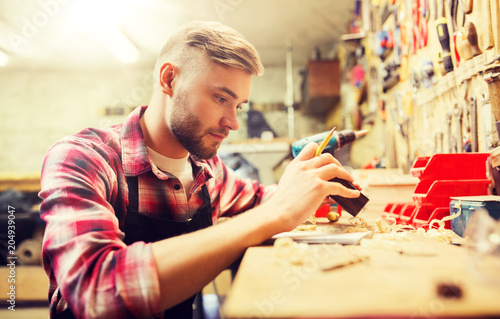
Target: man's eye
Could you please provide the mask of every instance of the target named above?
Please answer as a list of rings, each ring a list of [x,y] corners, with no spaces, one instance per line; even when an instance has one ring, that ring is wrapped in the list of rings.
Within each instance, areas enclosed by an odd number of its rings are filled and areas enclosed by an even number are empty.
[[[216,97],[216,98],[220,104],[223,104],[228,101],[224,98],[219,96]]]
[[[241,110],[242,109],[242,105],[238,105],[236,106],[237,110]]]

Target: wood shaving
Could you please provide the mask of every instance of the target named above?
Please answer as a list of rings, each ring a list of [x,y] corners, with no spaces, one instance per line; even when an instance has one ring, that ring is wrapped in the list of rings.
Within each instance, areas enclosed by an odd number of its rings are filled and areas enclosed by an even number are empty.
[[[300,225],[295,228],[295,230],[300,231],[306,231],[315,230],[317,229],[317,225],[313,224],[314,225]]]
[[[371,230],[368,227],[367,223],[363,218],[359,217],[351,217],[348,221],[352,226],[353,227],[346,228],[345,231],[346,233],[361,232],[366,232]]]
[[[396,219],[392,217],[388,217],[384,219],[393,223],[389,224],[382,219],[383,218],[378,218],[375,222],[375,223],[377,227],[377,232],[382,233],[399,232],[407,230],[415,230],[415,227],[411,225],[398,225]]]
[[[354,226],[365,227],[367,226],[367,223],[363,218],[359,217],[352,217],[348,220],[350,224]]]
[[[399,232],[377,233],[373,235],[371,239],[363,238],[360,242],[360,247],[371,248],[392,250],[396,250],[400,249],[400,242],[409,241],[410,239],[407,232],[403,232],[397,231]]]
[[[433,219],[429,225],[429,229],[432,229],[434,223],[438,223],[439,225],[439,229],[440,231],[445,230],[445,222],[448,221],[452,220],[460,216],[461,214],[462,209],[461,206],[461,202],[460,200],[455,204],[455,208],[458,208],[458,210],[455,214],[448,216],[446,216],[440,220],[436,219]]]
[[[299,243],[295,242],[292,238],[288,237],[277,238],[273,246],[275,256],[281,259],[288,261],[292,264],[296,265],[300,265],[304,263],[305,258],[311,255],[311,252],[307,243]]]
[[[455,204],[455,208],[458,208],[458,210],[454,215],[446,216],[440,220],[434,219],[430,222],[429,227],[429,231],[422,228],[417,229],[417,233],[418,233],[428,238],[436,239],[442,241],[446,243],[452,243],[455,236],[455,233],[451,230],[445,228],[445,222],[452,220],[460,216],[462,211],[461,204],[460,200]],[[439,229],[432,228],[434,224],[439,224]]]
[[[460,216],[461,212],[461,202],[459,201],[455,204],[455,208],[460,208],[454,215],[447,216],[441,219],[434,219],[430,222],[429,227],[429,231],[422,228],[415,229],[412,225],[398,225],[395,218],[391,217],[385,217],[386,222],[381,218],[377,219],[375,223],[377,227],[377,233],[387,233],[402,232],[406,230],[411,230],[425,237],[440,240],[447,243],[451,243],[456,234],[453,231],[445,228],[445,222],[456,218]],[[434,224],[439,224],[439,229],[433,228],[433,227]],[[388,222],[393,222],[390,224],[386,223]]]
[[[414,226],[406,225],[397,225],[396,218],[389,217],[385,219],[379,218],[375,221],[377,228],[376,232],[371,239],[364,238],[360,242],[361,247],[373,248],[395,250],[400,246],[399,242],[405,241],[409,241],[410,239],[408,235],[408,230],[415,230]],[[392,222],[389,224],[385,221]]]
[[[276,256],[280,258],[288,258],[291,254],[295,243],[293,239],[289,237],[281,237],[276,239],[273,246],[275,253]]]
[[[392,229],[391,228],[382,218],[378,218],[375,222],[376,226],[377,226],[377,230],[376,231],[380,233],[386,233],[391,232]]]
[[[299,231],[308,231],[315,230],[317,229],[316,218],[314,214],[311,217],[306,220],[306,223],[309,222],[310,224],[305,224],[297,226],[294,230]]]
[[[371,231],[368,228],[364,227],[352,226],[353,227],[346,228],[344,232],[347,233],[360,232],[364,232]]]
[[[308,221],[312,221],[310,222],[314,225],[316,225],[316,217],[314,213],[309,220],[308,218]]]
[[[377,229],[372,238],[365,238],[360,241],[360,246],[368,248],[374,248],[394,250],[400,249],[399,241],[410,241],[409,233],[416,233],[429,238],[437,239],[447,243],[451,243],[455,235],[453,231],[445,228],[445,222],[458,217],[461,213],[461,203],[459,202],[454,206],[459,209],[456,213],[450,216],[447,216],[440,220],[436,219],[432,220],[427,231],[422,228],[417,229],[410,225],[398,225],[395,218],[391,217],[387,217],[386,219],[378,218],[375,222]],[[439,229],[433,228],[431,227],[435,224],[439,224]],[[431,255],[428,252],[427,255]]]
[[[418,228],[416,232],[428,238],[436,239],[442,241],[446,243],[451,243],[455,234],[452,230],[446,229],[442,230],[436,229],[430,229],[426,231],[426,230],[422,228]]]
[[[277,261],[285,266],[300,266],[307,263],[313,265],[315,270],[327,271],[358,263],[370,259],[367,251],[362,249],[358,246],[347,247],[339,244],[321,245],[309,245],[306,243],[298,243],[289,237],[281,237],[275,240],[273,247],[274,253]]]

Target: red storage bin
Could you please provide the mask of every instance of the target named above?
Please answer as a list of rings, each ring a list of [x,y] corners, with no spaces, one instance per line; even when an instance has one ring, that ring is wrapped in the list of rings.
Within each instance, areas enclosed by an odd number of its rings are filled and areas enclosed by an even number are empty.
[[[413,204],[405,204],[407,205],[403,206],[401,210],[399,219],[399,223],[405,225],[411,225],[414,216],[416,211],[419,210],[417,206]]]
[[[411,224],[416,228],[421,228],[427,229],[432,220],[437,219],[441,220],[443,218],[449,215],[449,208],[443,207],[434,208],[432,207],[420,207],[414,214],[411,219]],[[451,226],[448,220],[445,224],[445,228],[450,229]]]
[[[483,179],[487,178],[487,160],[489,156],[489,153],[460,153],[458,154],[436,154],[431,157],[418,157],[414,162],[410,171],[414,177],[418,177],[421,181],[428,180],[458,180],[479,179]]]
[[[417,184],[415,191],[412,197],[416,204],[427,205],[437,207],[445,207],[449,206],[450,198],[453,196],[465,196],[486,195],[488,192],[488,186],[491,181],[487,179],[473,179],[469,180],[436,180],[431,183],[428,189],[426,189],[420,185],[422,183]]]
[[[395,203],[389,204],[384,208],[385,216],[395,218],[398,224],[411,225],[417,228],[428,226],[433,219],[441,219],[449,215],[449,205],[451,197],[460,196],[488,195],[488,186],[491,182],[487,176],[487,161],[490,153],[462,153],[460,154],[436,154],[430,157],[420,157],[416,159],[410,171],[412,175],[419,178],[419,182],[416,187],[412,196],[414,203]],[[446,228],[452,228],[449,221],[444,223]]]

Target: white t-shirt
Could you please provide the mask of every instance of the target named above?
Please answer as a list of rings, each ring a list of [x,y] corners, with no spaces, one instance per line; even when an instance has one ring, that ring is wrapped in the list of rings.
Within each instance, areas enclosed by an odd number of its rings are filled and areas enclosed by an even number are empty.
[[[178,159],[169,158],[160,154],[148,147],[148,151],[152,161],[161,170],[169,173],[173,175],[179,179],[184,187],[187,196],[189,197],[189,192],[194,179],[193,174],[191,163],[189,159],[189,153],[186,157]]]

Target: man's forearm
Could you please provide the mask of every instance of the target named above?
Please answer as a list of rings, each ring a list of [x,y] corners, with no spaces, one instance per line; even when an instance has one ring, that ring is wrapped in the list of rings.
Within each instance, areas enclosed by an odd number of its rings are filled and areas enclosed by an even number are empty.
[[[262,205],[221,224],[189,234],[160,241],[152,244],[153,255],[156,262],[161,291],[160,310],[168,309],[199,291],[240,256],[248,247],[259,244],[273,235],[277,232],[279,222],[276,215],[269,212],[273,209],[271,205]]]

